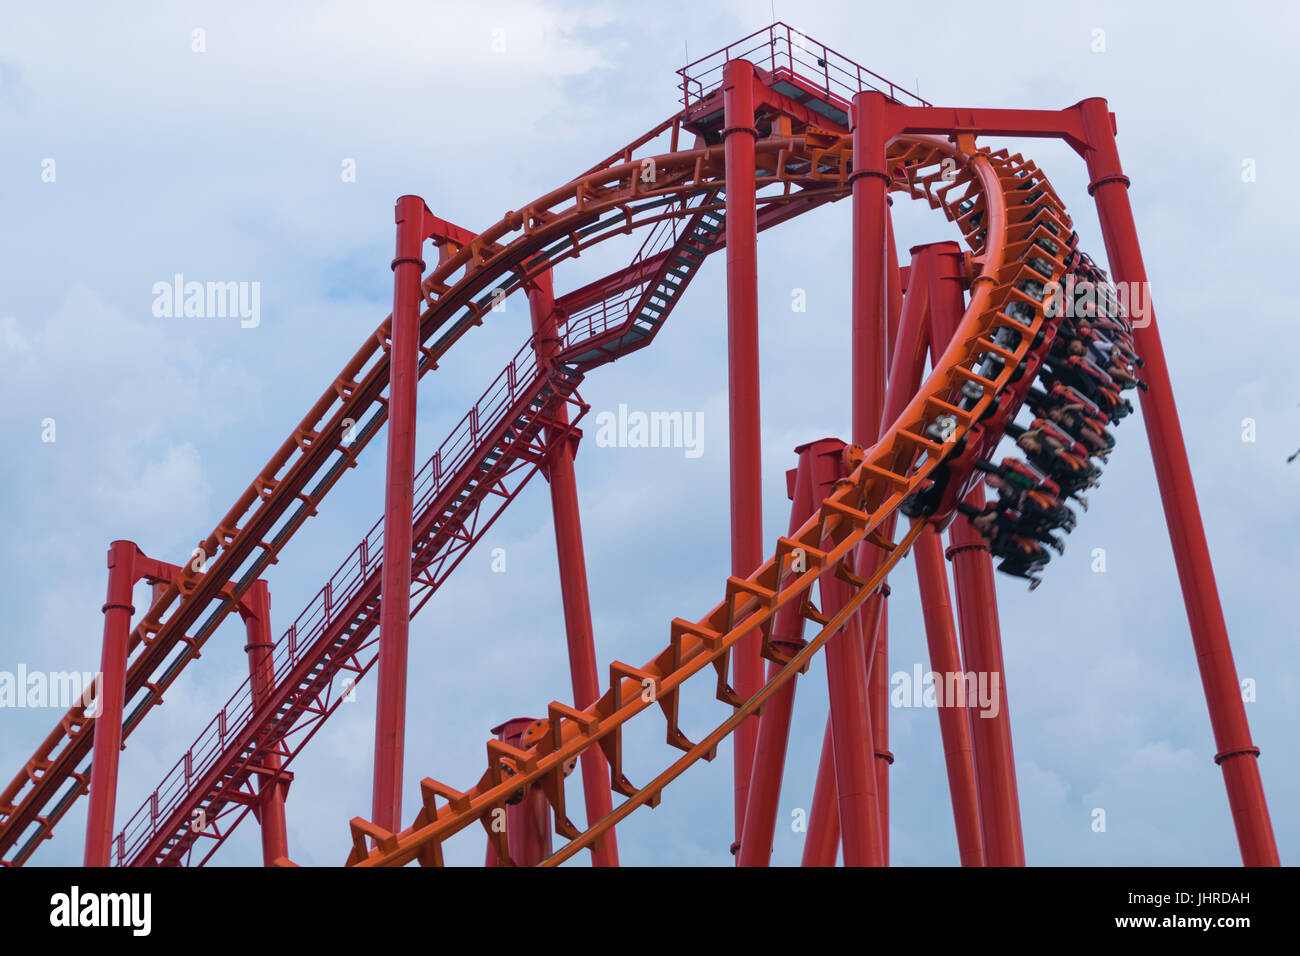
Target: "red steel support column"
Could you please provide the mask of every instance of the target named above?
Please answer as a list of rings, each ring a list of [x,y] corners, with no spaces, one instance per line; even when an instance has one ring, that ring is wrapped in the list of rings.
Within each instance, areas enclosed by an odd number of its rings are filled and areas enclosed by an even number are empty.
[[[898,340],[899,326],[903,301],[903,293],[894,231],[892,225],[892,215],[887,207],[887,299],[886,350],[886,364],[892,361],[893,351]],[[888,198],[888,207],[892,207],[892,199]]]
[[[591,616],[574,461],[577,438],[555,441],[547,440],[547,476],[549,480],[569,659],[575,706],[584,710],[600,697],[600,688]],[[539,365],[550,364],[560,344],[551,272],[539,274],[527,291]],[[589,747],[581,754],[582,778],[588,824],[594,824],[612,811],[608,764],[600,747]],[[616,837],[611,827],[591,850],[593,866],[618,866]],[[567,424],[567,409],[561,404],[554,415],[558,425]]]
[[[876,778],[873,763],[873,739],[867,695],[866,653],[858,615],[851,617],[841,631],[825,644],[837,802],[845,866],[882,866],[883,862]],[[816,454],[811,455],[813,501],[819,503],[833,491],[835,481],[844,476],[842,442],[832,440],[820,443]],[[830,572],[819,579],[823,615],[834,616],[851,596],[850,585]]]
[[[1106,100],[1094,97],[1077,104],[1089,145],[1084,153],[1113,280],[1143,293],[1142,299],[1128,298],[1146,304],[1145,314],[1134,315],[1136,349],[1145,362],[1143,376],[1150,388],[1139,396],[1218,753],[1214,760],[1221,766],[1244,864],[1249,865],[1280,865],[1257,762],[1259,751],[1252,741],[1174,399],[1168,368],[1147,290],[1147,279],[1127,191],[1129,182],[1122,172]]]
[[[257,580],[244,595],[239,608],[245,624],[247,641],[245,648],[249,661],[250,685],[254,709],[259,708],[274,688],[273,639],[270,622],[270,598],[268,584],[263,580]],[[273,777],[260,776],[258,782],[259,807],[257,817],[260,822],[264,865],[273,866],[276,859],[288,856],[284,784]],[[279,753],[267,753],[264,762],[266,769],[275,773],[282,766]]]
[[[990,866],[1024,866],[1024,854],[1015,767],[992,562],[985,540],[961,515],[950,526],[948,556],[952,561],[965,670],[996,677],[998,688],[998,709],[995,717],[969,715],[985,861]],[[954,242],[935,249],[930,306],[932,356],[941,355],[959,324],[963,310],[961,250]],[[981,486],[976,488],[966,501],[982,506],[985,497]]]
[[[826,644],[831,734],[835,773],[835,790],[845,867],[884,866],[883,847],[880,833],[879,802],[874,767],[870,712],[867,700],[867,678],[862,663],[866,654],[858,616],[854,616],[839,634]],[[827,575],[821,582],[824,587],[824,613],[835,614],[849,597],[848,585]]]
[[[879,419],[880,428],[885,428],[899,415],[918,387],[924,368],[927,340],[927,319],[932,285],[927,276],[935,268],[933,248],[947,246],[958,248],[955,243],[913,247],[909,288],[901,303],[899,319],[890,349],[890,372],[884,410]],[[823,808],[837,799],[830,763],[832,750],[824,745],[815,788],[803,866],[834,866],[835,844],[838,838],[837,822],[831,823]],[[865,603],[857,618],[876,630],[885,628],[883,599],[874,596]],[[878,664],[879,646],[866,667],[873,683],[878,665],[882,672],[888,666],[883,661]],[[873,735],[873,753],[888,754],[887,748],[880,746],[881,738]],[[871,714],[873,730],[880,705],[875,705]],[[887,762],[888,757],[877,756],[876,769]],[[828,720],[825,740],[832,739]],[[891,536],[893,525],[889,524],[883,531]]]
[[[1024,854],[1015,771],[992,561],[986,542],[964,516],[957,516],[949,530],[950,546],[946,553],[952,561],[965,670],[998,679],[998,714],[994,717],[971,716],[970,721],[986,866],[1024,866]],[[986,501],[982,487],[976,487],[965,501],[978,509]]]
[[[882,848],[882,865],[889,866],[889,850],[890,770],[894,757],[889,747],[888,626],[888,592],[883,592],[875,598],[879,603],[878,615],[875,620],[875,640],[863,639],[864,654],[871,654],[872,660],[867,663],[868,699],[873,737],[874,770],[876,778],[880,833]],[[859,626],[865,628],[872,618],[859,615]]]
[[[520,803],[506,806],[506,827],[507,845],[510,858],[517,866],[535,866],[552,854],[551,819],[550,805],[540,786],[531,786]],[[524,746],[521,742],[527,728],[537,722],[530,718],[515,718],[491,729],[501,741],[520,749]],[[486,853],[486,865],[491,867],[499,864],[495,849],[489,841]]]
[[[93,751],[84,862],[85,866],[105,867],[110,866],[118,767],[122,743],[126,669],[132,616],[134,612],[132,593],[137,577],[135,567],[138,548],[132,541],[118,540],[110,544],[107,563],[109,571],[106,602],[102,608],[105,618],[101,665],[96,702],[98,711],[93,732]]]
[[[760,721],[743,831],[737,862],[741,866],[766,866],[770,863],[794,702],[797,678],[783,685],[768,701]],[[813,513],[811,456],[816,454],[821,443],[815,442],[794,449],[800,458],[795,473],[789,529],[792,536]],[[804,619],[793,601],[779,609],[773,625],[771,639],[778,652],[792,656],[807,643],[803,637]],[[768,679],[772,678],[781,668],[780,664],[771,661],[768,666]],[[843,446],[838,442],[833,442],[836,449]]]
[[[374,824],[396,834],[401,828],[402,783],[412,548],[413,489],[422,274],[425,266],[422,257],[428,211],[422,199],[409,195],[400,197],[394,210],[397,227],[396,255],[391,266],[394,272],[394,303],[391,326],[387,472],[385,495],[384,536],[372,816]]]
[[[890,860],[890,769],[894,758],[889,748],[888,593],[886,589],[879,598],[879,619],[875,627],[874,641],[864,639],[864,651],[874,646],[874,659],[866,662],[869,681],[868,694],[871,717],[880,820],[883,864],[888,867]],[[890,209],[893,200],[887,197],[886,218],[886,306],[884,348],[884,368],[890,368],[901,321],[902,295],[895,240]],[[872,619],[870,614],[859,614],[860,626],[866,627]],[[873,441],[888,424],[882,417]],[[891,390],[893,383],[889,380],[886,391]],[[919,369],[915,385],[919,386]]]
[[[889,251],[892,243],[887,194],[890,178],[886,166],[885,95],[871,90],[853,97],[853,171],[849,176],[852,192],[852,441],[868,449],[877,439],[884,407],[891,319],[889,292],[898,290],[896,252],[892,281],[890,275]],[[883,616],[883,597],[874,596],[856,617],[864,654],[864,669],[881,671],[872,680],[877,697],[887,693],[887,664],[876,668],[877,657],[887,657],[887,634]],[[886,726],[875,728],[875,717],[882,714],[882,705],[876,702],[868,719],[873,729],[872,746],[882,864],[887,858],[889,761]],[[882,554],[875,549],[860,548],[857,553],[859,575],[865,577],[875,571],[867,562],[879,561]],[[841,811],[842,826],[847,834],[847,824]],[[844,856],[848,865],[847,839]]]
[[[819,866],[831,867],[835,865],[839,844],[839,819],[835,781],[834,747],[831,722],[828,718],[825,728],[812,800],[808,815],[806,840],[800,866],[807,867]]]
[[[940,696],[938,710],[960,859],[962,866],[984,866],[976,783],[971,745],[969,708],[959,707]],[[962,672],[940,535],[928,524],[912,546],[917,571],[931,670],[936,673],[936,690],[942,694],[940,683],[946,675]]]
[[[726,184],[726,232],[732,574],[746,577],[763,563],[760,411],[757,294],[757,217],[755,179],[754,66],[745,60],[729,60],[724,67],[724,141]],[[734,731],[735,841],[733,853],[739,850],[759,721],[750,718]],[[741,698],[750,699],[762,685],[761,635],[756,631],[739,641],[732,654],[735,689]]]

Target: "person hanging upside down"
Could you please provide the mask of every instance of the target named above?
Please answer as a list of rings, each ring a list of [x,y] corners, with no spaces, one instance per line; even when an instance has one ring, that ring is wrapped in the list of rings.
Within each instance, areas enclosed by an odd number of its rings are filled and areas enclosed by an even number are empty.
[[[1090,454],[1106,461],[1115,444],[1114,439],[1106,430],[1100,419],[1089,414],[1101,415],[1100,410],[1080,396],[1072,400],[1071,390],[1060,385],[1049,393],[1030,388],[1025,401],[1035,416],[1049,420],[1067,432],[1071,438],[1085,446]]]
[[[1061,488],[1054,482],[1043,477],[1026,464],[1014,458],[1006,458],[999,467],[985,461],[977,462],[975,468],[985,474],[985,482],[998,496],[999,506],[1019,513],[1028,521],[1051,530],[1062,528],[1068,533],[1075,525],[1075,517],[1072,511],[1060,501]]]
[[[1038,574],[1050,559],[1050,555],[1036,540],[1018,535],[1005,533],[999,529],[995,518],[983,515],[980,510],[963,502],[957,509],[970,519],[973,525],[986,540],[991,554],[1002,559],[997,569],[1009,575],[1030,580],[1030,591],[1034,590],[1042,581]]]
[[[1067,448],[1056,436],[1048,434],[1047,423],[1040,419],[1035,419],[1030,429],[1010,422],[1006,427],[1006,431],[1026,454],[1031,463],[1059,485],[1063,494],[1076,499],[1087,510],[1087,500],[1078,492],[1095,483],[1100,471],[1087,461],[1086,454],[1082,456]]]

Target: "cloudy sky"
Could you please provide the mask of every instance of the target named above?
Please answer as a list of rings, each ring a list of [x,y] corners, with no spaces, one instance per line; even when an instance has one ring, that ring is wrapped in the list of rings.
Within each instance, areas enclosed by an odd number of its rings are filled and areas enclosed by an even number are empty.
[[[204,537],[390,308],[393,198],[415,192],[441,217],[477,230],[564,182],[674,113],[676,68],[771,21],[770,0],[714,3],[232,3],[7,5],[0,15],[0,394],[7,453],[0,457],[0,562],[6,611],[0,631],[0,672],[98,669],[107,542],[128,537],[153,556],[178,563]],[[1296,204],[1283,174],[1300,146],[1289,123],[1298,13],[1275,6],[1100,3],[1070,6],[931,2],[907,21],[858,4],[778,1],[775,15],[939,105],[1059,108],[1099,94],[1111,103],[1239,673],[1256,684],[1248,712],[1283,862],[1300,862],[1296,568],[1300,429],[1295,289],[1287,259]],[[1001,615],[1027,860],[1032,864],[1234,864],[1239,860],[1140,415],[1124,422],[1101,489],[1037,592],[1000,578]],[[644,662],[665,644],[671,617],[699,618],[720,599],[728,561],[724,271],[710,260],[652,348],[594,373],[580,390],[595,412],[617,408],[704,413],[704,451],[582,446],[577,460],[599,661]],[[547,487],[536,480],[413,623],[406,801],[410,817],[424,775],[468,787],[480,775],[488,728],[570,696]],[[798,443],[848,432],[849,207],[844,202],[765,234],[759,244],[765,539],[774,541],[789,519],[783,477]],[[349,850],[348,818],[369,813],[374,697],[367,681],[298,760],[288,802],[290,853],[301,864],[338,864]],[[117,821],[131,814],[246,675],[241,626],[227,622],[124,751]],[[728,865],[731,830],[731,750],[678,780],[655,810],[638,810],[618,832],[627,864]],[[955,864],[956,845],[934,710],[892,710],[894,863]],[[278,634],[381,513],[383,454],[372,450],[268,572]],[[421,384],[418,460],[423,461],[528,336],[527,308],[514,299]],[[800,682],[773,862],[798,863],[803,839],[788,823],[809,802],[827,704],[821,659]],[[152,286],[179,273],[193,280],[260,282],[260,322],[155,316]],[[1085,248],[1104,255],[1081,161],[1063,145],[1025,142],[1073,212]],[[890,673],[927,663],[911,560],[892,576]],[[0,768],[8,781],[63,711],[0,709]],[[668,764],[659,722],[649,715],[628,731],[628,776],[641,783]],[[918,206],[895,209],[899,249],[954,236],[946,222]],[[81,800],[36,862],[80,862],[86,805]],[[725,714],[703,686],[684,705],[684,730],[698,738]],[[571,289],[636,251],[630,239],[609,260],[561,265],[556,289]],[[217,857],[230,865],[261,860],[251,821]],[[481,861],[482,835],[472,831],[448,844],[449,862]],[[505,548],[507,572],[492,572],[490,549]],[[1106,549],[1106,573],[1093,572],[1093,548]],[[794,289],[806,291],[807,312],[790,310]],[[56,441],[42,441],[43,420],[55,419]],[[1095,808],[1106,810],[1106,832],[1092,830]]]

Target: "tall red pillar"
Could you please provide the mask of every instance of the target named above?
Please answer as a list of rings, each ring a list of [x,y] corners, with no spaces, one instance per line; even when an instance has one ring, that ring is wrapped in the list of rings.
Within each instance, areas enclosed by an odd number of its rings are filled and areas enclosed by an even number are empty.
[[[508,852],[511,860],[517,866],[536,866],[552,854],[551,808],[540,786],[531,786],[519,803],[506,807],[505,823]],[[522,747],[521,741],[528,727],[537,722],[531,718],[515,718],[491,729],[501,741],[518,748]],[[494,846],[489,842],[487,847],[485,865],[491,867],[500,865]]]
[[[853,99],[853,171],[849,176],[852,192],[852,441],[866,449],[874,445],[879,435],[884,407],[892,320],[889,295],[898,293],[896,252],[893,279],[890,273],[890,251],[892,243],[888,204],[889,171],[886,167],[885,109],[889,100],[877,91],[858,92]],[[873,768],[877,786],[880,839],[888,846],[888,786],[890,761],[887,724],[887,626],[881,594],[870,598],[856,618],[863,635],[864,665],[872,675],[870,683]],[[857,549],[858,574],[864,577],[872,574],[883,553],[869,546]],[[882,862],[888,862],[887,850],[882,848]]]
[[[913,557],[916,567],[931,669],[935,674],[940,729],[944,752],[960,860],[963,866],[983,866],[984,860],[970,730],[970,710],[942,697],[942,683],[947,675],[961,673],[962,669],[952,614],[951,601],[940,536],[930,525],[920,533],[913,546]]]
[[[834,867],[839,847],[839,819],[835,781],[834,747],[831,722],[828,718],[824,731],[813,795],[808,814],[806,839],[801,861],[802,867]]]
[[[976,709],[969,714],[985,863],[991,866],[1024,866],[1024,851],[997,602],[992,561],[986,542],[964,516],[958,516],[950,527],[948,556],[952,562],[964,669],[997,681],[998,702],[996,716],[981,716]],[[965,307],[961,249],[955,242],[935,244],[930,282],[931,354],[936,357],[943,353],[959,324]],[[983,487],[976,487],[966,501],[981,507],[984,500]]]
[[[1131,295],[1128,301],[1146,303],[1145,314],[1134,314],[1136,348],[1145,363],[1141,373],[1149,388],[1139,396],[1217,750],[1215,760],[1221,767],[1244,864],[1279,866],[1279,859],[1258,768],[1259,749],[1252,742],[1164,353],[1149,296],[1147,278],[1128,196],[1129,179],[1122,172],[1106,100],[1094,97],[1078,104],[1089,147],[1083,152],[1114,282],[1142,292],[1141,299]]]
[[[739,866],[766,866],[770,863],[794,702],[797,679],[786,682],[768,701],[760,721],[738,862]],[[811,515],[816,506],[812,499],[812,456],[818,453],[821,443],[815,442],[795,448],[799,458],[795,471],[789,531],[792,536]],[[778,610],[771,633],[771,640],[778,653],[793,657],[806,643],[803,636],[804,620],[796,603],[791,602]],[[783,665],[771,661],[768,666],[768,679],[775,677]],[[843,446],[838,442],[831,442],[836,450]]]
[[[595,650],[574,461],[577,437],[560,440],[548,434],[546,472],[549,479],[566,634],[575,706],[582,711],[601,696]],[[528,290],[535,349],[541,367],[550,366],[560,345],[552,276],[549,271],[536,277]],[[588,824],[594,824],[612,811],[608,764],[601,748],[590,746],[581,754],[582,779]],[[590,850],[594,866],[618,866],[616,835],[611,827]],[[553,414],[559,428],[568,424],[568,411],[562,403]]]
[[[108,552],[108,575],[107,597],[102,609],[105,619],[99,684],[96,700],[98,714],[95,720],[84,865],[88,867],[106,867],[110,865],[114,822],[117,777],[123,736],[123,715],[125,703],[125,679],[132,617],[134,613],[132,593],[137,576],[135,563],[139,548],[131,541],[119,540],[111,543]]]
[[[269,588],[265,580],[257,580],[244,595],[239,608],[246,627],[246,646],[250,675],[250,689],[255,709],[260,708],[274,688],[273,637],[270,622],[270,601]],[[264,865],[272,866],[278,858],[288,856],[285,804],[285,785],[274,776],[282,766],[279,753],[268,753],[263,760],[268,775],[259,776],[257,817],[260,824]]]
[[[964,516],[958,516],[950,527],[948,556],[953,564],[964,669],[991,681],[996,677],[998,686],[997,714],[992,717],[981,716],[976,708],[971,708],[970,722],[986,865],[993,866],[1023,866],[1025,862],[1016,777],[992,562],[986,541]],[[986,501],[982,487],[976,487],[965,501],[979,509]]]
[[[923,372],[928,338],[927,326],[933,285],[931,275],[937,267],[936,257],[954,242],[913,247],[909,287],[897,309],[898,321],[894,322],[895,305],[888,306],[889,322],[887,328],[891,344],[886,350],[890,359],[888,383],[878,427],[883,431],[899,415],[919,386]],[[838,819],[825,811],[837,798],[831,765],[832,749],[824,744],[816,783],[803,862],[805,866],[834,866],[838,836]],[[878,787],[882,777],[887,786],[888,774],[880,771],[892,758],[887,749],[887,737],[876,731],[877,714],[887,707],[887,682],[871,697],[879,673],[886,672],[887,662],[880,640],[866,662],[870,683],[872,743]],[[888,632],[883,597],[873,596],[863,606],[857,619],[882,636]],[[882,860],[887,861],[887,835],[882,833]],[[893,534],[892,519],[881,529],[887,537]],[[888,823],[887,811],[881,818],[882,830]],[[869,552],[859,561],[875,559]],[[828,720],[826,742],[832,737]]]
[[[422,275],[425,267],[421,252],[431,215],[422,199],[410,195],[399,197],[394,213],[397,227],[396,254],[392,264],[394,275],[394,304],[391,325],[387,466],[385,491],[384,550],[382,571],[372,818],[376,825],[394,833],[401,830],[402,784],[412,552],[413,490]]]
[[[873,739],[867,695],[866,650],[858,615],[853,615],[825,645],[835,789],[845,866],[883,866],[877,786],[873,757]],[[835,482],[844,476],[843,443],[835,439],[819,443],[817,453],[812,455],[812,500],[818,504],[833,492]],[[851,586],[831,572],[819,578],[823,614],[832,618],[851,599]]]
[[[745,578],[763,563],[761,457],[757,283],[757,215],[755,177],[754,66],[745,60],[729,60],[724,67],[724,143],[726,183],[726,238],[731,524],[731,572]],[[739,852],[759,721],[749,718],[734,731],[734,804],[735,838],[733,853]],[[756,630],[737,643],[731,655],[735,689],[741,698],[750,699],[762,686],[761,636]]]
[[[889,866],[890,859],[890,771],[894,758],[889,746],[889,664],[888,588],[884,588],[879,598],[878,622],[875,626],[874,640],[864,640],[864,651],[874,646],[874,656],[866,662],[868,677],[868,699],[871,712],[874,761],[878,794],[883,865]],[[903,298],[891,215],[892,199],[887,196],[885,229],[886,233],[886,303],[883,368],[891,369],[890,379],[886,382],[886,403],[888,394],[893,388],[891,364],[894,348],[898,338]],[[859,614],[860,626],[868,626],[873,619],[874,608],[868,605],[867,612]],[[872,442],[890,424],[882,412]],[[863,415],[869,414],[871,409],[864,406]]]

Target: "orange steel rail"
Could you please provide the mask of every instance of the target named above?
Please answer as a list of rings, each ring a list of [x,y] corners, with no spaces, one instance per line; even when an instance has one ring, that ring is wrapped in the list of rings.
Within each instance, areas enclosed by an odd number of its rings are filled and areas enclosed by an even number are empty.
[[[1039,209],[1008,209],[1027,192],[1014,175],[1025,167],[1019,159],[980,153],[963,158],[968,173],[959,180],[967,189],[951,205],[936,201],[956,219],[956,202],[975,201],[964,213],[980,258],[971,301],[958,331],[927,381],[843,485],[795,535],[780,538],[775,553],[752,576],[728,578],[724,601],[699,621],[673,620],[668,648],[639,668],[616,661],[610,665],[610,689],[583,713],[553,700],[546,718],[524,736],[525,750],[492,739],[487,745],[488,769],[477,784],[464,793],[430,778],[422,781],[423,806],[409,828],[394,834],[358,817],[353,820],[350,865],[442,864],[442,842],[476,821],[482,823],[500,859],[509,859],[504,833],[491,827],[491,814],[523,786],[539,784],[553,807],[556,833],[570,841],[545,862],[558,864],[582,849],[641,804],[657,805],[664,786],[700,758],[712,759],[718,743],[798,672],[876,590],[925,525],[917,521],[897,544],[879,534],[905,498],[920,488],[940,461],[996,401],[1045,320],[1040,310],[1030,327],[1007,316],[1003,309],[1019,293],[1014,286],[1027,276],[1040,277],[1018,258],[1005,263],[1009,217],[1027,217]],[[615,790],[629,798],[609,815],[580,832],[564,814],[563,768],[593,744],[601,747],[609,761]],[[647,786],[637,788],[622,774],[622,726],[657,702],[667,720],[667,741],[687,753]],[[679,691],[685,681],[712,665],[717,674],[716,696],[738,710],[699,743],[692,744],[678,728]],[[783,665],[749,700],[738,699],[727,681],[731,648],[755,628],[763,634],[763,658]],[[778,609],[796,601],[802,614],[823,626],[819,634],[794,656],[786,659],[771,646],[771,627]],[[957,152],[922,140],[912,152],[890,158],[927,197],[942,174],[942,160]],[[853,595],[834,617],[826,617],[808,601],[812,585],[829,573],[851,584]],[[866,579],[853,573],[853,553],[864,541],[883,555]],[[940,414],[955,416],[958,425],[943,444],[924,438],[925,427]],[[1019,347],[1009,351],[992,340],[1001,327],[1023,332]],[[972,409],[960,409],[962,386],[974,382],[983,394]],[[1003,359],[1003,371],[993,380],[976,372],[990,356]],[[791,572],[796,552],[806,560],[807,570],[798,575]],[[1062,209],[1055,221],[1066,235],[1069,222]],[[1055,260],[1053,278],[1063,278],[1065,265]],[[840,138],[841,158],[850,159],[850,145]],[[987,214],[974,225],[971,218],[977,209]],[[1030,245],[1022,241],[1014,246],[1024,256]]]

